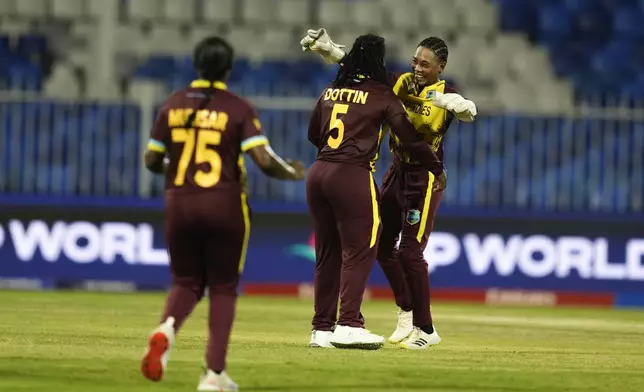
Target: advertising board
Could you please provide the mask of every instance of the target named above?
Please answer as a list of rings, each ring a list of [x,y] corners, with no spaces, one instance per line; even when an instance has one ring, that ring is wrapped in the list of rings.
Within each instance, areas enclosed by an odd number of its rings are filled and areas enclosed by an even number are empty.
[[[605,302],[637,302],[644,291],[644,233],[638,232],[640,224],[614,223],[615,227],[606,224],[596,225],[548,221],[526,223],[510,219],[492,220],[442,219],[438,224],[425,251],[431,277],[432,287],[437,296],[450,292],[457,296],[468,292],[476,294],[464,297],[476,300],[483,295],[489,301],[520,300],[524,293],[558,292],[600,294]],[[162,215],[157,211],[134,212],[109,210],[104,212],[31,209],[17,210],[0,215],[0,274],[4,286],[73,287],[117,289],[121,290],[166,289],[170,283],[167,254],[164,243]],[[255,214],[243,281],[245,291],[261,293],[302,293],[312,282],[315,259],[313,235],[307,215]],[[376,263],[369,282],[373,293],[388,293],[386,278]],[[530,296],[525,301],[549,301],[547,295],[537,300]]]

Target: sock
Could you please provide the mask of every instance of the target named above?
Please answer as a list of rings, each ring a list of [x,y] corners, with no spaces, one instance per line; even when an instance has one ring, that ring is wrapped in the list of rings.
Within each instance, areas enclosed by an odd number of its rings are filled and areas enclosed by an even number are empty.
[[[418,327],[419,329],[428,334],[432,334],[434,331],[434,329],[432,325],[427,326],[419,327]]]
[[[170,316],[175,318],[175,334],[180,328],[194,309],[201,298],[201,294],[199,290],[174,284],[167,298],[165,310],[163,314],[161,322],[165,322]]]
[[[227,352],[230,334],[235,316],[235,308],[237,296],[229,294],[215,294],[210,291],[209,318],[209,337],[207,349],[206,360],[208,368],[217,373],[221,373],[225,368]]]

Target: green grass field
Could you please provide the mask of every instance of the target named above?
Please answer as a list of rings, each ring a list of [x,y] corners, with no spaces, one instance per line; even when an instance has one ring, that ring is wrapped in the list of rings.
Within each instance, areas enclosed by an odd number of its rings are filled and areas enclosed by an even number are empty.
[[[390,345],[378,351],[308,349],[311,302],[307,300],[264,298],[241,298],[230,351],[228,371],[244,391],[618,391],[644,391],[644,312],[580,309],[496,308],[438,303],[433,305],[436,325],[444,341],[437,347],[423,352],[407,352]],[[195,391],[203,358],[206,331],[204,302],[186,325],[178,339],[164,381],[152,384],[140,376],[138,368],[148,332],[156,325],[164,296],[158,294],[38,293],[0,291],[0,391],[130,392],[135,391]],[[364,311],[371,330],[385,335],[391,332],[395,324],[395,306],[389,302],[367,302]]]

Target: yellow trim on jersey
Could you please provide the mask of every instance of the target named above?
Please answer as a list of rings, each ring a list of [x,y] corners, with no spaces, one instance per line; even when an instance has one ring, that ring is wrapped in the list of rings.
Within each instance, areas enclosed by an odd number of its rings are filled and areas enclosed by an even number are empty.
[[[413,76],[413,73],[410,72],[400,75],[393,87],[393,90],[396,95],[400,96],[399,94],[401,93],[401,89],[406,86]],[[404,93],[406,97],[407,92],[405,90]]]
[[[372,173],[376,171],[376,164],[380,156],[380,152],[382,140],[383,140],[383,136],[385,132],[382,126],[379,130],[377,146],[377,150],[375,155],[372,161],[370,161],[370,165],[371,171]]]
[[[240,170],[240,181],[242,188],[242,192],[248,192],[247,185],[247,172],[245,164],[244,156],[243,155],[239,155],[238,162],[238,166]]]
[[[190,87],[193,88],[209,88],[211,87],[222,90],[226,90],[227,89],[227,85],[223,82],[219,81],[216,81],[211,84],[211,82],[207,80],[202,79],[198,79],[191,82]]]
[[[373,221],[371,234],[370,247],[371,249],[375,246],[378,236],[378,232],[380,224],[380,219],[378,203],[375,185],[375,180],[370,173],[370,188],[372,200],[372,205]]]
[[[244,234],[238,270],[240,274],[242,273],[245,265],[247,252],[251,226],[250,219],[250,215],[249,208],[247,202],[247,196],[245,192],[241,192],[241,200],[242,210],[244,225]]]
[[[431,172],[428,172],[429,179],[426,194],[424,201],[423,210],[421,216],[420,225],[418,231],[417,237],[416,238],[419,243],[421,243],[424,235],[427,223],[432,196],[435,177]]]
[[[261,135],[257,135],[249,138],[241,142],[241,148],[242,152],[246,152],[251,149],[261,145],[268,145],[269,143],[268,139],[265,136]]]
[[[166,148],[164,144],[164,143],[161,142],[153,139],[149,139],[147,146],[147,149],[151,151],[160,153],[164,153],[166,152]]]

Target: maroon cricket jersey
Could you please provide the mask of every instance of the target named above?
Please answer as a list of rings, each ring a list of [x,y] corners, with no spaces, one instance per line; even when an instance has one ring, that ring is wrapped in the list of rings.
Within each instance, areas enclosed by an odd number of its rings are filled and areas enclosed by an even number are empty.
[[[394,134],[397,134],[402,143],[406,145],[407,149],[432,170],[436,170],[437,165],[442,166],[427,144],[418,137],[400,101],[388,85],[367,79],[357,79],[349,86],[337,88],[332,85],[323,91],[317,102],[310,120],[308,135],[309,139],[318,149],[317,160],[355,164],[374,171],[383,134],[382,126],[387,123]]]
[[[187,88],[174,93],[163,103],[152,130],[148,149],[168,154],[170,162],[166,174],[165,185],[166,191],[173,192],[219,191],[224,190],[244,191],[245,186],[245,170],[242,153],[260,145],[269,144],[264,134],[256,112],[252,105],[242,98],[226,90],[225,84],[216,81],[211,87],[210,81],[196,80]],[[203,109],[199,110],[208,90],[212,92],[211,98]],[[189,116],[198,109],[190,128],[185,127]]]

